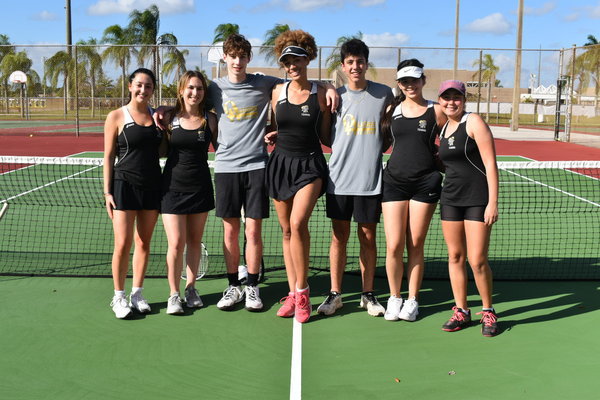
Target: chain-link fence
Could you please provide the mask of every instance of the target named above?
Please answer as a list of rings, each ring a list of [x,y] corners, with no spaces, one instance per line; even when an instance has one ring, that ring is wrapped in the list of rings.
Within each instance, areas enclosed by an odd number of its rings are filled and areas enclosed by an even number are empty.
[[[557,139],[568,140],[570,132],[600,134],[599,100],[600,45],[563,50],[523,49],[519,83],[515,89],[515,49],[470,49],[398,47],[371,47],[369,79],[395,87],[395,68],[401,59],[416,58],[425,64],[427,81],[424,91],[425,98],[436,99],[439,82],[448,79],[459,79],[466,83],[468,91],[468,110],[481,113],[490,124],[555,130]],[[67,134],[83,135],[102,132],[97,127],[109,111],[127,103],[127,79],[132,71],[141,66],[154,70],[158,82],[152,104],[174,104],[177,78],[187,69],[203,70],[209,80],[226,74],[224,63],[213,63],[218,57],[218,48],[203,46],[160,45],[154,46],[84,45],[62,46],[0,46],[0,120],[64,121],[73,122]],[[339,49],[332,47],[319,47],[319,56],[309,64],[309,78],[332,81],[335,85],[343,85],[344,79],[339,67]],[[248,71],[284,77],[284,71],[275,63],[271,48],[256,47]],[[21,70],[29,76],[26,84],[11,83],[8,78],[14,70]],[[458,62],[458,70],[453,70],[455,54]],[[518,104],[518,113],[512,112]]]

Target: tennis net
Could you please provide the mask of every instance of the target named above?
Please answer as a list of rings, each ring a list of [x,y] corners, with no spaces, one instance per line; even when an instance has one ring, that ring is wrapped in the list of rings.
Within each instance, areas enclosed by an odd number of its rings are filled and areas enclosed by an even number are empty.
[[[113,244],[112,225],[105,211],[102,193],[102,159],[0,156],[0,275],[110,276]],[[600,279],[600,161],[569,161],[565,162],[499,162],[500,179],[499,222],[494,226],[490,248],[490,262],[496,279]],[[310,222],[311,240],[311,268],[328,270],[331,226],[325,212],[325,201],[323,196],[318,202]],[[437,209],[430,227],[425,250],[427,278],[447,278],[447,257]],[[226,272],[222,252],[222,222],[210,212],[203,240],[209,252],[209,276],[220,276]],[[281,249],[281,233],[275,212],[271,209],[271,217],[263,222],[264,260],[267,270],[283,268],[283,257]],[[159,219],[153,238],[148,276],[165,276],[166,235]],[[378,276],[385,276],[385,239],[382,223],[378,225]],[[348,271],[358,271],[358,241],[353,231],[348,248]]]

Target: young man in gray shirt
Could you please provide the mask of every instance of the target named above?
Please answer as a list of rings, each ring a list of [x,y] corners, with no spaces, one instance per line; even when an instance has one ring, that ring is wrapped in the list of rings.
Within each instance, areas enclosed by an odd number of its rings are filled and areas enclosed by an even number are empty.
[[[360,306],[366,309],[371,316],[379,316],[384,314],[385,310],[373,293],[373,288],[377,254],[376,241],[376,227],[381,215],[382,153],[389,145],[389,141],[385,141],[379,129],[380,119],[385,106],[393,100],[392,90],[387,86],[366,80],[369,50],[362,40],[353,39],[344,43],[341,48],[342,69],[348,81],[346,85],[337,89],[341,99],[331,135],[332,150],[329,165],[330,172],[326,200],[328,217],[331,218],[333,233],[330,249],[331,291],[323,303],[318,307],[317,312],[324,315],[331,315],[342,306],[341,289],[343,275],[346,263],[346,250],[350,232],[352,216],[358,224],[357,233],[360,245],[360,264],[362,279],[362,291]]]

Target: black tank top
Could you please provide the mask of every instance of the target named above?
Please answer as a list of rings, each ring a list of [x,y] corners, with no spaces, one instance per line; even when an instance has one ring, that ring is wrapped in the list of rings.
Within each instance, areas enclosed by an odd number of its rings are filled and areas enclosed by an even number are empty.
[[[131,116],[125,105],[122,109],[124,116],[124,126],[122,131],[117,137],[117,161],[114,167],[114,179],[124,180],[134,186],[147,190],[160,190],[160,185],[161,170],[159,162],[159,147],[163,137],[163,133],[153,124],[150,126],[143,126],[136,123]]]
[[[173,118],[170,140],[169,152],[166,164],[163,173],[163,191],[171,190],[179,192],[192,192],[205,189],[211,180],[210,172],[208,167],[207,154],[209,145],[212,137],[212,133],[209,128],[207,115],[205,114],[205,122],[202,127],[189,130],[182,127],[177,117]]]
[[[448,122],[443,128],[440,135],[440,142],[439,155],[445,166],[445,179],[443,185],[440,203],[455,206],[483,206],[488,204],[488,187],[484,165],[475,140],[469,137],[466,130],[467,119],[469,114],[467,112],[462,118],[455,132],[445,138]]]
[[[402,114],[401,103],[397,106],[392,115],[391,130],[393,137],[393,150],[384,173],[384,180],[395,182],[403,182],[412,181],[436,171],[436,167],[433,155],[435,139],[439,132],[433,101],[428,101],[427,109],[422,116],[409,118]]]
[[[276,150],[293,155],[300,156],[308,155],[315,152],[321,152],[322,150],[319,140],[320,125],[322,117],[317,96],[317,85],[313,82],[309,98],[303,103],[298,105],[290,103],[287,99],[287,92],[289,85],[288,81],[282,89],[275,110],[278,133],[276,145]]]

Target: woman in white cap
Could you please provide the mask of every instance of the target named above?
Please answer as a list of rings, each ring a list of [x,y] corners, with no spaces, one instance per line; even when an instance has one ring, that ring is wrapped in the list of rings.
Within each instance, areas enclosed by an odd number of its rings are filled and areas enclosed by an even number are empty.
[[[381,123],[382,132],[393,137],[393,149],[383,175],[382,208],[387,247],[386,260],[386,269],[390,291],[390,296],[384,316],[386,320],[394,321],[399,319],[414,321],[418,314],[418,295],[422,281],[424,269],[424,245],[430,222],[440,196],[442,177],[436,166],[435,155],[437,151],[435,140],[446,120],[439,105],[424,98],[422,92],[426,79],[423,69],[424,65],[416,59],[409,59],[401,62],[397,69],[397,80],[400,93],[386,111]],[[403,301],[401,294],[402,277],[406,271],[408,285],[407,301]],[[403,261],[405,246],[408,256],[406,266]]]
[[[307,278],[309,260],[310,238],[308,223],[317,200],[325,191],[328,171],[320,141],[329,142],[331,115],[326,105],[325,90],[308,80],[308,65],[317,55],[317,49],[313,36],[299,29],[282,33],[276,40],[274,50],[290,81],[277,85],[272,92],[272,108],[275,114],[276,132],[270,132],[265,138],[268,144],[276,141],[276,146],[268,161],[266,175],[269,196],[273,198],[275,207],[283,233],[283,251],[289,287],[289,291],[276,315],[283,317],[295,316],[296,320],[302,323],[308,321],[311,311]]]
[[[471,314],[467,304],[467,281],[466,262],[468,258],[483,305],[481,321],[482,325],[481,330],[484,336],[490,337],[499,334],[496,314],[492,304],[492,273],[488,261],[488,249],[492,225],[498,220],[498,173],[493,136],[488,126],[479,115],[465,112],[466,92],[465,86],[461,81],[449,80],[442,83],[439,90],[439,104],[448,121],[441,131],[439,154],[446,170],[444,184],[441,196],[441,212],[442,228],[449,254],[449,274],[455,302],[453,316],[443,325],[442,330],[451,332],[463,329],[471,324]]]

